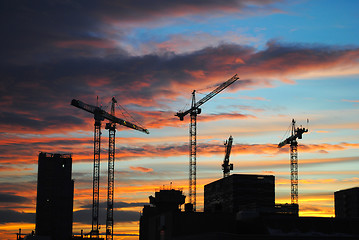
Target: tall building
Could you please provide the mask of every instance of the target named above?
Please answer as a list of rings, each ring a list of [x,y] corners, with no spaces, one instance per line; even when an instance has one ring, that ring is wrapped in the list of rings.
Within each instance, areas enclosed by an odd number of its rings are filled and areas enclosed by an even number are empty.
[[[36,215],[36,224],[35,235],[40,236],[47,237],[52,240],[70,240],[72,236],[73,208],[74,182],[72,179],[72,158],[70,154],[54,154],[41,152],[39,155],[38,164],[37,194]]]
[[[260,213],[273,212],[275,205],[275,177],[272,175],[261,175],[239,174],[234,174],[215,181],[204,186],[204,212],[221,212],[236,213],[240,211],[250,210]]]
[[[359,218],[359,187],[355,187],[353,188],[342,190],[340,190],[334,193],[335,207],[335,216],[338,218]]]

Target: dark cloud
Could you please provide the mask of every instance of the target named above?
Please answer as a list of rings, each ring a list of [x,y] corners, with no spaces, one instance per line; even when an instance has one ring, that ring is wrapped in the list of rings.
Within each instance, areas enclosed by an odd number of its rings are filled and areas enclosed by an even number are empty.
[[[258,69],[260,72],[264,71],[268,73],[289,73],[292,67],[292,73],[298,71],[303,71],[304,67],[311,70],[322,67],[336,66],[336,65],[355,61],[359,56],[359,51],[358,47],[352,46],[335,46],[316,44],[282,43],[275,40],[272,40],[267,43],[267,48],[264,50],[253,54],[246,60],[246,65],[253,66],[262,66]],[[246,69],[246,66],[242,67]]]
[[[83,119],[68,115],[64,116],[60,114],[58,115],[52,115],[54,116],[44,114],[39,118],[35,116],[35,114],[28,113],[21,114],[17,114],[14,112],[0,112],[0,123],[8,128],[16,128],[18,133],[20,131],[24,132],[31,131],[31,132],[36,131],[42,131],[46,129],[58,129],[60,125],[63,128],[68,129],[74,125],[80,125],[84,123]],[[41,109],[36,109],[37,113],[39,110]]]
[[[94,150],[90,147],[93,146],[93,139],[88,138],[82,139],[60,138],[62,139],[50,138],[37,138],[31,139],[13,138],[15,139],[7,138],[8,142],[4,144],[0,144],[0,150],[5,157],[0,157],[0,162],[3,164],[8,164],[11,166],[16,159],[17,164],[37,164],[37,155],[39,151],[59,153],[75,153],[75,156],[73,156],[73,161],[79,161],[79,156],[89,156]],[[80,149],[81,150],[76,150],[76,146],[80,146],[84,146],[89,145],[89,150],[85,147]],[[25,159],[24,156],[28,156]]]
[[[140,236],[137,234],[124,234],[116,233],[118,234],[114,233],[114,236]]]
[[[0,191],[0,202],[5,203],[23,203],[30,202],[31,200],[25,197],[20,196],[12,194],[2,193]]]
[[[71,58],[40,64],[36,63],[32,66],[21,66],[12,64],[0,67],[0,74],[1,80],[4,84],[0,87],[0,105],[2,109],[0,116],[0,126],[7,128],[11,131],[20,132],[25,130],[42,132],[49,130],[56,131],[60,129],[69,130],[76,127],[83,127],[86,122],[91,120],[92,116],[69,105],[72,98],[78,98],[95,106],[95,96],[98,95],[109,102],[110,96],[127,96],[121,99],[122,105],[130,104],[142,107],[137,116],[141,122],[145,121],[144,126],[149,120],[144,117],[154,108],[162,106],[165,98],[168,102],[175,100],[199,86],[210,86],[219,81],[224,81],[238,72],[240,79],[232,86],[237,89],[267,85],[276,79],[280,80],[288,75],[338,67],[356,65],[359,58],[359,49],[324,46],[296,45],[287,45],[276,42],[270,42],[267,49],[260,51],[250,47],[232,44],[226,44],[215,47],[208,47],[198,51],[184,54],[159,55],[153,54],[135,57],[120,55],[102,58],[91,57],[83,58]],[[199,71],[202,75],[196,76]]]
[[[55,48],[54,44],[58,41],[63,41],[75,39],[96,39],[96,36],[91,36],[90,32],[96,30],[99,26],[100,22],[94,16],[92,12],[97,8],[94,5],[96,1],[90,1],[81,3],[77,1],[60,1],[56,0],[51,2],[43,0],[33,1],[26,1],[16,0],[14,1],[2,1],[1,11],[2,19],[2,29],[7,33],[5,37],[1,39],[2,50],[4,50],[4,55],[1,61],[9,61],[18,63],[37,62],[43,62],[65,55],[73,55],[73,52],[62,52],[61,49]],[[78,55],[82,51],[77,51]]]
[[[124,202],[114,202],[114,209],[118,209],[130,207],[142,207],[148,203],[140,202],[130,202],[132,203]],[[100,202],[99,207],[101,208],[105,208],[107,207],[107,203],[105,202]],[[87,204],[89,205],[84,205],[80,207],[82,208],[88,208],[88,209],[92,208],[92,204]]]
[[[36,213],[29,213],[19,212],[11,210],[0,210],[0,223],[17,222],[22,222],[35,223],[35,219]],[[114,210],[114,222],[121,222],[138,221],[140,216],[139,212],[133,211],[122,211]],[[79,222],[89,224],[91,224],[91,220],[92,212],[90,208],[85,210],[74,211],[73,216],[74,222]],[[106,216],[106,209],[101,207],[100,212],[100,216]]]
[[[122,211],[114,210],[113,214],[114,220],[114,222],[124,222],[139,221],[140,217],[140,213],[135,211]],[[92,217],[92,210],[90,209],[85,209],[87,210],[82,210],[74,211],[73,216],[73,221],[76,222],[80,222],[86,224],[91,224],[92,220],[91,215]],[[106,214],[106,209],[104,208],[100,208],[99,213],[100,218],[105,218]],[[102,224],[106,224],[104,219]]]
[[[19,212],[11,210],[0,210],[0,223],[19,222],[35,223],[35,213],[29,213]]]
[[[181,16],[190,15],[194,15],[211,12],[213,13],[217,12],[225,13],[238,12],[249,6],[258,8],[267,6],[278,1],[274,0],[229,0],[225,1],[215,0],[201,0],[193,1],[189,0],[177,1],[167,1],[165,0],[155,1],[151,3],[145,0],[127,0],[122,2],[112,1],[108,1],[108,3],[103,6],[109,14],[109,16],[114,17],[123,21],[134,21],[134,22],[165,17]]]
[[[301,209],[301,211],[309,211],[318,212],[322,212],[323,210],[322,208],[313,206],[302,206]]]
[[[37,62],[43,62],[71,56],[87,56],[95,54],[97,56],[109,55],[115,53],[126,53],[117,47],[109,39],[112,24],[140,23],[146,23],[164,18],[170,18],[204,14],[210,12],[220,15],[227,13],[237,13],[248,6],[252,9],[266,9],[267,13],[274,10],[268,7],[277,0],[263,0],[251,1],[236,0],[222,1],[218,0],[178,1],[159,0],[150,2],[145,0],[130,0],[118,1],[114,0],[102,1],[97,0],[77,1],[63,1],[59,0],[49,1],[44,0],[28,1],[15,0],[13,1],[2,1],[0,10],[2,31],[4,33],[0,39],[2,56],[0,62],[26,63]],[[117,37],[121,37],[121,30],[116,30]]]

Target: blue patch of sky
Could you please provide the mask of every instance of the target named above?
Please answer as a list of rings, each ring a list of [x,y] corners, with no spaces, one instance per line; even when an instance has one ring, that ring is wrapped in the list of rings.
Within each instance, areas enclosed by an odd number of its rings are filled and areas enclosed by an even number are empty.
[[[310,1],[304,2],[298,5],[293,5],[290,9],[292,16],[279,15],[275,16],[279,25],[280,22],[286,22],[285,26],[290,30],[285,38],[291,41],[296,41],[314,43],[312,42],[320,43],[345,45],[346,44],[356,44],[356,40],[359,36],[359,20],[358,15],[359,1],[330,1],[322,0],[320,1]]]
[[[341,108],[355,108],[355,104],[348,104],[348,102],[343,101],[343,99],[356,100],[358,91],[359,84],[357,76],[352,76],[346,77],[340,77],[312,80],[297,80],[295,84],[288,84],[280,83],[274,88],[265,88],[253,90],[245,90],[241,92],[247,96],[255,95],[270,100],[271,105],[281,106],[281,108],[277,108],[278,113],[282,113],[301,110],[329,110]],[[265,106],[261,106],[261,104],[269,104],[265,101],[260,101],[256,103],[258,108],[265,108]]]
[[[258,38],[258,42],[249,43],[249,45],[256,47],[260,50],[265,48],[265,43],[271,39],[278,39],[284,42],[313,43],[340,45],[353,45],[357,44],[356,40],[359,36],[359,19],[357,11],[359,5],[358,1],[305,1],[281,6],[284,13],[277,13],[247,16],[229,15],[224,17],[206,18],[199,20],[195,18],[181,18],[164,25],[153,27],[143,27],[134,29],[131,35],[129,36],[129,40],[134,39],[143,43],[154,41],[155,42],[162,42],[168,40],[170,36],[175,34],[188,35],[192,35],[195,33],[208,33],[217,36],[224,36],[230,32],[245,36]]]
[[[309,80],[297,80],[295,85],[279,83],[276,88],[265,88],[253,90],[244,90],[239,92],[239,95],[258,97],[263,97],[269,101],[259,101],[240,99],[213,99],[212,102],[203,107],[203,113],[210,114],[221,112],[222,113],[237,111],[243,114],[251,114],[255,116],[259,119],[267,116],[271,117],[280,114],[292,117],[298,120],[298,124],[302,124],[306,125],[306,118],[314,116],[318,119],[313,119],[314,122],[309,123],[312,132],[311,136],[306,136],[306,143],[312,143],[329,142],[336,138],[337,143],[345,141],[350,142],[355,142],[355,138],[354,134],[358,134],[351,127],[334,130],[327,128],[333,125],[340,124],[344,126],[353,123],[348,114],[354,117],[358,115],[355,111],[356,105],[349,102],[343,101],[343,99],[355,100],[357,96],[358,81],[356,76],[349,76],[349,77]],[[264,132],[261,136],[249,134],[245,136],[241,136],[241,142],[246,141],[252,143],[264,143],[273,140],[276,134],[271,132]],[[227,126],[231,126],[236,121],[236,127],[245,128],[246,124],[254,125],[257,119],[250,119],[250,124],[247,119],[237,119],[239,120],[227,121]],[[235,104],[251,106],[251,107],[266,110],[262,112],[250,112],[234,106]],[[320,116],[325,116],[326,112],[333,113],[330,119],[324,119]],[[224,121],[218,122],[212,123],[202,123],[200,124],[209,125],[222,124]],[[327,133],[316,133],[317,129],[327,131]],[[324,121],[330,125],[323,125],[317,121]],[[222,97],[236,94],[222,94]]]

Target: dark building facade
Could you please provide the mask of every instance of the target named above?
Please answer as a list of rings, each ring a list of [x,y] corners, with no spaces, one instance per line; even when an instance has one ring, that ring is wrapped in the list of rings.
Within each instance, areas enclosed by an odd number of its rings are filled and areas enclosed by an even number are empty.
[[[236,213],[240,211],[252,210],[261,213],[273,212],[275,205],[275,177],[271,175],[261,175],[239,174],[233,174],[233,175],[217,180],[204,186],[204,212],[219,212]]]
[[[359,218],[359,187],[356,187],[352,188],[338,191],[334,193],[335,207],[335,216],[338,218]]]
[[[275,206],[274,213],[277,214],[287,215],[296,216],[298,217],[299,215],[299,205],[297,204],[275,204]]]
[[[241,217],[237,212],[224,212],[226,211],[207,212],[181,211],[180,207],[184,202],[185,197],[180,190],[169,189],[160,191],[155,193],[155,197],[150,196],[150,205],[144,206],[140,220],[140,240],[236,240],[240,239],[251,240],[343,240],[355,240],[359,239],[359,218],[330,218],[300,217],[287,214],[298,207],[290,204],[278,206],[274,206],[268,192],[268,199],[263,202],[252,196],[252,199],[257,202],[253,205],[247,203],[243,206],[255,206],[264,209],[273,204],[273,207],[279,208],[279,215],[276,210],[271,214],[259,214],[254,217],[245,218]],[[242,178],[246,184],[252,184],[252,188],[262,192],[261,187],[255,187],[257,183],[253,185],[253,181],[266,180],[270,182],[275,181],[270,177],[256,180],[252,178],[259,175],[232,177],[235,178]],[[243,207],[243,211],[251,212],[252,208]],[[263,188],[267,189],[271,184],[263,182],[261,183],[268,186]]]
[[[71,239],[72,235],[73,209],[74,183],[72,179],[72,158],[70,154],[54,154],[41,152],[39,155],[38,164],[37,194],[36,215],[36,224],[35,235],[40,236],[49,237],[53,240],[66,240]]]

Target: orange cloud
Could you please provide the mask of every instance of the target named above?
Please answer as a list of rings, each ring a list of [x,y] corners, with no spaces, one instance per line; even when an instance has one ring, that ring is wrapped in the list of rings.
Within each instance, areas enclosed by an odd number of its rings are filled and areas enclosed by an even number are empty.
[[[269,100],[262,97],[256,97],[244,96],[240,96],[240,99],[253,100],[263,101],[267,101]]]
[[[9,167],[1,166],[0,170],[5,171],[11,171],[10,167],[13,167],[14,162],[18,166],[12,170],[29,168],[18,164],[37,164],[37,153],[33,149],[39,151],[61,153],[73,153],[73,162],[92,162],[93,158],[93,141],[92,137],[79,138],[59,137],[47,137],[39,138],[35,137],[31,138],[11,137],[13,138],[0,139],[0,149],[3,153],[0,162],[9,165]],[[144,157],[168,157],[188,155],[188,146],[186,140],[179,144],[175,142],[166,144],[159,142],[159,145],[155,144],[142,144],[146,142],[156,142],[156,139],[152,139],[150,136],[142,138],[117,138],[116,158],[126,159]],[[256,154],[275,155],[289,153],[289,145],[278,149],[276,144],[234,144],[232,148],[232,154]],[[343,151],[347,149],[359,149],[359,143],[349,143],[343,142],[336,144],[299,144],[298,150],[302,152],[328,153],[332,151]],[[214,154],[218,154],[223,155],[224,149],[222,144],[216,141],[211,143],[197,143],[197,149],[198,153],[204,156],[210,156]],[[214,119],[218,116],[206,116],[202,119],[207,122],[210,118]],[[234,114],[233,117],[237,118],[248,117],[240,114]],[[179,139],[172,139],[175,141]]]
[[[138,167],[134,167],[130,166],[130,170],[131,169],[135,171],[146,172],[151,172],[154,170],[150,168]]]

